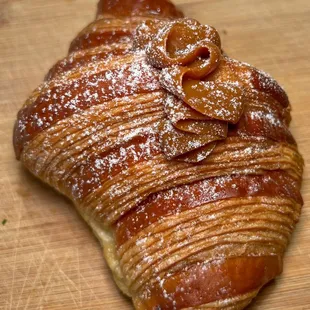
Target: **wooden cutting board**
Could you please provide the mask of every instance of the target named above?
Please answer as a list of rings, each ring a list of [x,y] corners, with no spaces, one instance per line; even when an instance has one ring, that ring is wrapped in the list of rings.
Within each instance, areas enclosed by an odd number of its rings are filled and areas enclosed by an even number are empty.
[[[54,62],[65,55],[70,41],[83,26],[93,20],[97,0],[0,0],[0,190],[0,309],[96,309],[123,310],[132,309],[130,302],[120,294],[110,277],[110,273],[103,259],[99,243],[76,212],[69,201],[38,181],[23,169],[19,162],[15,161],[12,146],[12,128],[16,113],[31,90],[35,88]],[[310,0],[304,0],[196,0],[177,0],[176,2],[187,15],[214,26],[221,32],[224,49],[230,56],[250,63],[272,74],[287,89],[293,108],[293,120],[291,128],[306,162],[303,190],[305,204],[300,222],[297,227],[285,259],[285,269],[281,277],[267,286],[249,309],[280,310],[310,310],[310,184],[308,163],[310,159],[310,110],[309,97],[310,81],[309,42],[310,24]]]

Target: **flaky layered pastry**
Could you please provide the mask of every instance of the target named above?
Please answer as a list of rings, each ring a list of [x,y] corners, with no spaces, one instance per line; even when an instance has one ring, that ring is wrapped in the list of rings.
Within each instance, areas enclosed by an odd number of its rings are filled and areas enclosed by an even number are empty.
[[[294,139],[288,129],[290,121],[290,105],[286,94],[276,81],[264,73],[247,64],[231,59],[222,52],[220,37],[213,27],[201,25],[198,21],[186,18],[167,0],[100,0],[96,20],[79,33],[71,45],[68,57],[56,63],[47,75],[44,82],[31,95],[19,112],[14,131],[14,145],[17,157],[36,176],[70,198],[102,243],[105,257],[121,290],[132,299],[137,310],[174,309],[220,309],[233,310],[244,309],[256,295],[261,287],[281,273],[283,255],[295,225],[298,220],[302,203],[300,192],[303,164]]]

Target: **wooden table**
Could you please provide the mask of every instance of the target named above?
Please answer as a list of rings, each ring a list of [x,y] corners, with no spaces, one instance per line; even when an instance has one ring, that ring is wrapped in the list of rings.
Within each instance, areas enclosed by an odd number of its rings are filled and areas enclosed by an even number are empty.
[[[27,96],[39,83],[54,62],[65,55],[70,41],[81,28],[93,19],[97,0],[0,0],[0,145],[0,309],[91,309],[125,310],[132,309],[131,303],[121,295],[114,285],[102,256],[101,249],[98,242],[67,200],[39,182],[22,169],[20,163],[15,160],[12,148],[12,128],[16,113]],[[291,128],[306,162],[303,192],[305,203],[301,219],[294,234],[285,259],[285,269],[283,275],[264,289],[250,309],[279,310],[310,310],[310,186],[308,162],[310,158],[310,112],[309,97],[310,81],[309,42],[310,22],[310,0],[304,0],[196,0],[177,0],[178,5],[190,16],[217,27],[221,34],[225,51],[232,57],[248,62],[272,74],[287,89],[293,108],[293,120]],[[1,224],[7,218],[6,225]]]

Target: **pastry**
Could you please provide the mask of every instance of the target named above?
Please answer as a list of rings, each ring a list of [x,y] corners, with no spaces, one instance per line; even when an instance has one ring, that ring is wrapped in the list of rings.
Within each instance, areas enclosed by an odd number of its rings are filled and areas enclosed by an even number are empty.
[[[96,20],[81,31],[71,44],[68,56],[55,64],[47,74],[43,83],[33,92],[19,112],[14,130],[14,145],[17,158],[37,177],[71,199],[81,215],[91,227],[103,246],[104,255],[119,288],[132,299],[136,310],[218,309],[233,310],[244,309],[266,283],[281,274],[283,257],[289,239],[298,220],[303,202],[300,192],[303,168],[303,161],[288,127],[290,122],[290,103],[285,92],[273,78],[249,65],[230,58],[222,52],[220,36],[214,28],[185,17],[168,0],[100,0]]]

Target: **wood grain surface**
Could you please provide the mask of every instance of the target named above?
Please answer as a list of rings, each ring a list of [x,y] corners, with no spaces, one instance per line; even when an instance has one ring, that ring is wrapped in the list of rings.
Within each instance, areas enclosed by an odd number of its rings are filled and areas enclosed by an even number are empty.
[[[131,302],[121,295],[115,286],[102,256],[100,245],[71,205],[69,201],[35,179],[21,167],[20,163],[15,160],[12,147],[12,129],[17,111],[32,89],[38,85],[47,71],[57,60],[65,55],[70,42],[80,29],[94,19],[96,0],[0,0],[0,193],[0,309],[90,309],[127,310],[132,309]],[[310,74],[309,52],[310,48],[310,0],[304,0],[178,0],[174,0],[187,15],[216,27],[222,35],[224,49],[231,57],[248,62],[270,73],[284,86],[288,93],[293,107],[292,131],[306,162],[303,189],[305,204],[300,222],[297,227],[286,255],[283,275],[264,289],[249,309],[280,310],[310,310],[310,184],[308,163],[310,159],[310,106],[309,102]]]

